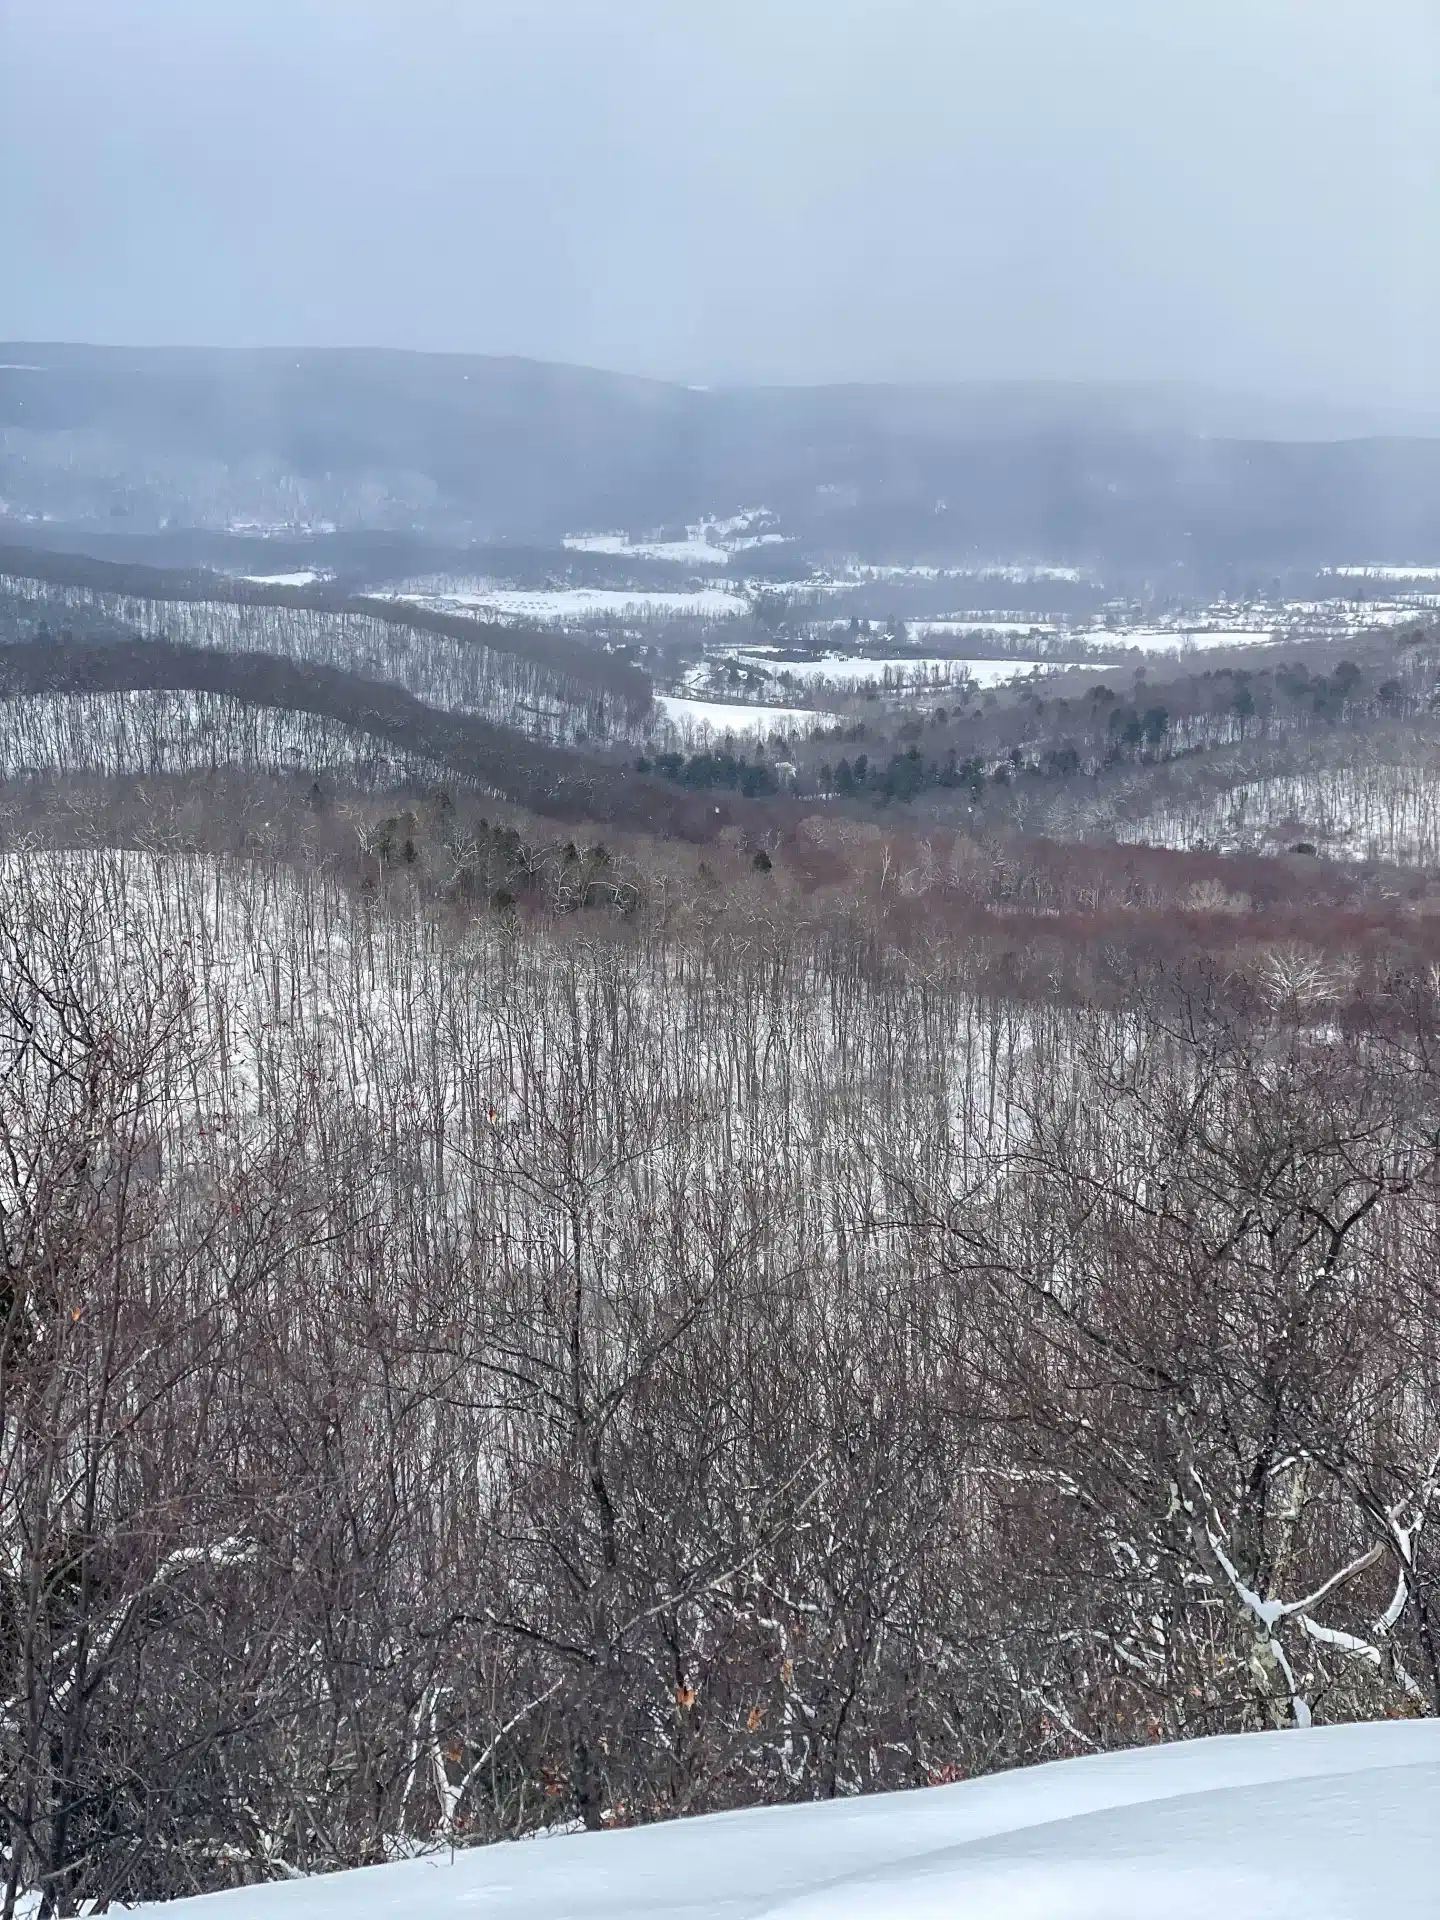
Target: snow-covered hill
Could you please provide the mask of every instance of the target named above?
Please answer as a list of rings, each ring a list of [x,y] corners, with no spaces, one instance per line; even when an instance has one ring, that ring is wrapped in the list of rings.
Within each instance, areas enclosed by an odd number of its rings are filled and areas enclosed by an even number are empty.
[[[154,1908],[176,1920],[555,1920],[951,1920],[1203,1920],[1257,1913],[1270,1920],[1435,1920],[1440,1914],[1440,1721],[1418,1721],[1215,1739],[1071,1761],[915,1793],[731,1814],[626,1831],[496,1847]]]

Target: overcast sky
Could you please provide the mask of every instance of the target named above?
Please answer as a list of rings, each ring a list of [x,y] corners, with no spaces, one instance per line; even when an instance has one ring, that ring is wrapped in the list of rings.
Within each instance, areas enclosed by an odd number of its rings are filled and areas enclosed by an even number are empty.
[[[141,343],[368,344],[522,353],[705,381],[1034,376],[1185,379],[1252,389],[1440,402],[1440,0],[0,0],[0,337]]]

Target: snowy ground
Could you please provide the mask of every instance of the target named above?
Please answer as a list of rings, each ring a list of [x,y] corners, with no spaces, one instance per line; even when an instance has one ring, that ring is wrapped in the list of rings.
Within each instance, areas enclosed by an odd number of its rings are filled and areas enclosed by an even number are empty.
[[[334,577],[328,573],[314,569],[303,569],[298,571],[267,574],[244,574],[236,576],[248,584],[265,585],[283,587],[304,587]]]
[[[1393,601],[1364,601],[1334,600],[1288,603],[1287,610],[1295,616],[1295,620],[1311,628],[1337,625],[1351,631],[1369,627],[1423,622],[1440,607],[1440,593],[1416,593],[1404,595]]]
[[[816,659],[794,660],[767,658],[757,654],[741,653],[735,656],[738,662],[774,675],[778,679],[788,676],[798,684],[825,682],[848,686],[899,684],[912,685],[957,678],[966,671],[983,684],[989,684],[974,669],[999,668],[1007,679],[1030,671],[1037,662],[1008,660],[976,662],[942,656],[878,658],[828,653]]]
[[[686,684],[699,692],[716,668],[731,662],[768,678],[772,684],[783,688],[787,679],[796,687],[826,685],[842,688],[940,689],[966,678],[982,690],[1005,685],[1036,672],[1051,673],[1079,666],[1092,669],[1102,663],[1013,658],[979,659],[949,656],[899,656],[887,658],[836,653],[800,660],[773,657],[769,650],[751,649],[710,655],[702,667],[687,675]]]
[[[1440,1722],[1417,1721],[1214,1739],[1070,1761],[925,1791],[733,1814],[612,1833],[551,1838],[172,1904],[162,1910],[176,1920],[580,1920],[1208,1920],[1256,1914],[1272,1920],[1435,1920],[1440,1903]]]
[[[1324,570],[1327,577],[1370,579],[1398,582],[1440,581],[1440,564],[1422,565],[1345,565]]]
[[[1027,637],[1031,635],[1054,635],[1058,630],[1054,623],[997,617],[975,617],[916,620],[908,623],[910,633],[916,637],[968,635],[980,634]]]
[[[1117,648],[1149,654],[1267,645],[1275,641],[1277,635],[1274,629],[1246,628],[1225,628],[1221,629],[1157,627],[1118,627],[1086,630],[1074,636],[1088,645],[1099,648]]]
[[[1070,565],[1035,564],[1001,564],[970,566],[863,564],[848,569],[847,580],[867,583],[888,580],[972,580],[1018,584],[1059,583],[1080,583],[1088,577],[1086,570]]]
[[[717,738],[728,733],[766,738],[773,734],[808,733],[820,726],[834,724],[838,716],[810,709],[786,708],[705,700],[677,695],[657,694],[654,699],[668,721],[680,734],[698,736],[707,730]]]
[[[620,534],[603,534],[567,536],[563,544],[570,551],[607,556],[643,559],[702,567],[723,566],[728,562],[730,549],[705,536],[705,529],[691,529],[684,540],[632,541]]]
[[[327,519],[312,520],[307,518],[276,520],[262,520],[251,517],[228,518],[225,523],[227,531],[255,538],[289,538],[320,534],[334,534],[337,530],[337,523]]]
[[[1276,852],[1305,842],[1334,858],[1434,867],[1440,864],[1440,775],[1431,746],[1418,740],[1407,750],[1367,751],[1357,763],[1292,769],[1224,785],[1201,782],[1161,796],[1141,816],[1108,823],[1119,840],[1187,849],[1201,848],[1221,852]]]
[[[22,778],[31,773],[158,777],[231,767],[274,773],[305,771],[307,778],[340,775],[370,789],[411,779],[443,781],[453,776],[422,756],[395,750],[379,738],[326,717],[203,691],[144,689],[82,694],[31,694],[0,698],[0,779]]]
[[[1440,594],[1421,589],[1440,584],[1440,575],[1423,568],[1335,568],[1336,597],[1310,601],[1222,599],[1161,612],[1115,602],[1098,618],[1071,619],[1027,610],[1016,586],[1084,580],[1078,568],[1001,566],[965,569],[855,565],[785,583],[715,579],[716,571],[746,549],[782,542],[784,536],[762,530],[758,517],[741,523],[702,522],[685,530],[684,537],[633,539],[622,533],[575,534],[565,540],[570,552],[674,565],[692,576],[673,587],[511,587],[489,579],[433,575],[383,589],[381,595],[442,611],[473,611],[497,618],[549,624],[614,622],[632,624],[671,616],[720,621],[746,615],[761,594],[794,597],[793,613],[815,612],[831,598],[859,587],[954,581],[957,595],[947,609],[907,620],[910,636],[943,644],[989,635],[1014,646],[1033,634],[1036,652],[1084,654],[1100,650],[1150,655],[1264,646],[1307,638],[1328,638],[1425,618],[1440,605]],[[1384,601],[1348,599],[1340,588],[1343,578],[1388,581],[1397,590]],[[818,646],[833,645],[836,629],[830,620],[801,620],[795,631]],[[974,589],[982,583],[1005,587],[1007,604],[987,606]]]
[[[1440,596],[1414,591],[1381,602],[1338,597],[1315,600],[1219,602],[1146,622],[1111,617],[1093,626],[1063,628],[1064,638],[1084,646],[1129,649],[1148,653],[1260,646],[1306,639],[1330,639],[1384,627],[1424,621],[1440,603]]]
[[[895,691],[934,690],[966,676],[982,690],[1001,686],[1034,673],[1124,665],[1150,658],[1181,658],[1226,650],[1259,648],[1307,638],[1334,638],[1375,627],[1402,624],[1427,617],[1416,595],[1387,604],[1342,601],[1276,604],[1225,602],[1144,623],[1114,616],[1094,625],[1027,619],[1021,613],[970,614],[907,621],[910,639],[978,651],[987,637],[1008,648],[1022,649],[1031,657],[974,658],[958,653],[883,657],[884,638],[878,634],[866,639],[864,652],[852,651],[830,621],[810,623],[789,646],[798,653],[807,641],[815,650],[809,658],[785,658],[786,648],[756,644],[736,646],[717,633],[707,646],[704,660],[685,675],[684,692],[699,697],[725,693],[725,669],[737,665],[749,676],[752,692],[762,687],[782,701],[788,688],[886,688]]]
[[[630,558],[683,565],[702,570],[725,566],[734,553],[785,543],[787,537],[772,530],[773,517],[767,508],[754,508],[724,520],[705,520],[685,527],[683,540],[661,534],[635,539],[621,532],[585,533],[565,536],[564,545],[569,551],[621,558]]]
[[[373,597],[402,601],[440,612],[480,612],[545,624],[560,624],[598,619],[630,622],[672,616],[717,619],[747,613],[748,601],[740,595],[718,587],[673,591],[587,588],[515,589],[480,585],[464,590],[433,590],[421,584],[388,590]]]

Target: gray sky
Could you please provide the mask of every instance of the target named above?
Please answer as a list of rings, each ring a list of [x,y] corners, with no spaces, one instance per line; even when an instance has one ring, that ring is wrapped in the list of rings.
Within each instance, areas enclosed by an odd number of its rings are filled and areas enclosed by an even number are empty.
[[[1048,377],[1175,378],[1262,390],[1440,402],[1440,0],[0,0],[0,337],[155,343],[388,345],[521,353],[703,380]]]

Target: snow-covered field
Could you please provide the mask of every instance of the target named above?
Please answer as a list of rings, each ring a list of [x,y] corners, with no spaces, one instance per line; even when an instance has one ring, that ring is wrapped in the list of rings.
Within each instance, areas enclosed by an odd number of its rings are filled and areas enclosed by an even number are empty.
[[[1072,636],[1090,647],[1158,654],[1268,645],[1278,638],[1275,629],[1248,628],[1152,627],[1121,627],[1086,629]]]
[[[561,624],[599,619],[634,622],[670,616],[722,619],[748,612],[748,601],[739,594],[717,587],[670,591],[664,590],[581,588],[527,589],[493,587],[482,584],[463,590],[434,590],[422,585],[388,589],[371,597],[401,601],[443,613],[472,611],[543,624]]]
[[[1411,592],[1383,602],[1340,598],[1305,601],[1217,603],[1155,618],[1109,616],[1095,624],[1026,619],[1014,610],[989,616],[976,612],[939,619],[917,619],[908,624],[913,637],[931,637],[994,634],[1012,641],[1030,634],[1044,636],[1048,651],[1068,648],[1160,654],[1265,646],[1307,638],[1325,639],[1424,620],[1440,605],[1440,593]],[[1407,577],[1422,581],[1426,576],[1418,573]]]
[[[1088,576],[1085,570],[1071,565],[1037,564],[992,564],[961,567],[917,564],[902,565],[890,564],[869,565],[861,563],[849,570],[849,580],[868,582],[891,580],[978,580],[1016,584],[1061,583],[1071,584],[1083,582]]]
[[[787,678],[798,684],[825,683],[847,686],[900,684],[911,685],[954,679],[977,664],[1004,667],[1009,678],[1029,670],[1034,663],[1009,661],[976,663],[941,656],[880,659],[830,653],[814,659],[794,660],[769,658],[756,654],[741,653],[735,656],[740,664],[764,671],[782,682]]]
[[[725,566],[734,553],[785,543],[787,537],[773,530],[773,517],[767,508],[755,508],[721,520],[705,520],[685,527],[683,540],[658,534],[635,539],[623,532],[601,532],[567,535],[563,543],[569,551],[619,558],[631,558],[708,569]]]
[[[1340,599],[1286,602],[1284,611],[1287,635],[1310,633],[1319,635],[1425,622],[1429,614],[1440,607],[1440,593],[1417,593],[1404,594],[1394,601],[1371,601]]]
[[[1398,582],[1421,581],[1440,581],[1440,564],[1422,565],[1348,565],[1325,569],[1323,577],[1370,579]]]
[[[979,659],[944,656],[902,656],[885,659],[859,655],[831,654],[800,660],[769,657],[757,650],[725,655],[743,667],[766,674],[783,687],[787,679],[796,685],[829,685],[846,688],[874,686],[898,689],[939,688],[967,679],[982,689],[1002,686],[1036,672],[1051,673],[1078,665],[1093,666],[1098,663],[1015,658]]]
[[[917,637],[986,634],[1027,637],[1031,635],[1054,635],[1059,629],[1052,623],[1012,619],[997,616],[919,620],[908,623],[911,634]]]
[[[173,1903],[162,1911],[182,1920],[557,1920],[1241,1920],[1435,1920],[1440,1900],[1440,1722],[1431,1720],[1228,1737],[1072,1760],[916,1792],[736,1813],[605,1834],[554,1837]]]
[[[681,695],[657,694],[655,699],[667,722],[683,735],[699,735],[707,730],[716,737],[731,734],[767,738],[774,734],[806,733],[835,722],[837,716],[811,709],[787,708],[704,700]]]
[[[977,645],[982,635],[1025,650],[1031,657],[980,658],[943,655],[876,657],[877,634],[864,654],[848,650],[833,624],[816,621],[801,633],[817,651],[809,658],[785,658],[782,648],[752,644],[738,648],[717,635],[703,665],[686,676],[685,691],[699,695],[722,688],[719,675],[730,662],[767,680],[781,699],[787,686],[920,690],[947,684],[965,675],[982,689],[1001,686],[1034,673],[1124,664],[1127,659],[1174,658],[1234,649],[1268,648],[1288,640],[1335,637],[1425,619],[1424,596],[1412,595],[1388,604],[1332,600],[1309,603],[1221,603],[1145,623],[1114,616],[1096,625],[1026,619],[1022,613],[970,614],[910,620],[906,629],[913,640]]]
[[[684,540],[632,541],[622,534],[571,535],[565,538],[564,545],[570,551],[607,556],[642,559],[698,566],[724,566],[729,559],[729,549],[705,537],[705,529],[691,529]]]
[[[247,516],[226,518],[226,531],[254,538],[291,538],[319,534],[334,534],[337,530],[337,524],[334,520],[300,517],[291,519],[265,520]]]
[[[1425,622],[1440,605],[1440,595],[1411,591],[1380,602],[1338,596],[1316,600],[1222,601],[1144,622],[1111,617],[1094,626],[1064,628],[1065,638],[1089,646],[1161,652],[1259,646],[1306,639],[1331,639],[1388,626]]]
[[[285,587],[303,587],[334,577],[328,573],[315,569],[302,569],[297,571],[268,574],[243,574],[236,577],[249,584]]]
[[[806,732],[837,721],[838,714],[783,705],[787,693],[838,697],[875,689],[890,694],[942,693],[965,686],[982,691],[1008,686],[1036,674],[1051,675],[1071,671],[1104,671],[1106,663],[1013,658],[901,657],[884,658],[836,653],[798,660],[780,656],[777,648],[712,651],[683,677],[682,692],[656,695],[656,702],[674,726],[755,734],[778,730]],[[766,705],[725,700],[727,673],[732,683],[738,667],[754,693],[764,694]]]

